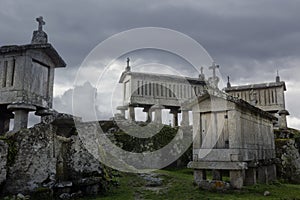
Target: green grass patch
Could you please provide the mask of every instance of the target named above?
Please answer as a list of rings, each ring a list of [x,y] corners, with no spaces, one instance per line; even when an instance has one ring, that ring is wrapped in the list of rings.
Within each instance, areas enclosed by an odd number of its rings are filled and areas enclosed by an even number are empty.
[[[96,200],[121,200],[148,199],[163,200],[167,199],[178,200],[215,199],[247,199],[251,200],[262,199],[278,199],[293,200],[300,199],[300,185],[286,184],[276,182],[270,185],[257,185],[245,187],[241,190],[232,190],[224,192],[217,192],[201,190],[193,184],[193,171],[190,169],[170,169],[166,170],[159,170],[154,173],[160,174],[159,176],[164,179],[162,186],[156,187],[145,187],[146,181],[136,174],[129,174],[123,173],[119,180],[120,182],[120,186],[110,191],[106,196],[90,198],[85,198],[83,199]],[[264,191],[268,191],[272,194],[269,196],[264,196]],[[208,178],[210,178],[209,174]]]

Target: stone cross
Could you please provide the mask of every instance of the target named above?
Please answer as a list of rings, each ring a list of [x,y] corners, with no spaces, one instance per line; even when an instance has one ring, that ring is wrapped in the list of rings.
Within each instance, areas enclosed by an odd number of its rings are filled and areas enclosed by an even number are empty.
[[[215,80],[216,76],[216,69],[220,68],[219,67],[219,65],[216,65],[214,61],[213,64],[213,65],[208,68],[211,70],[213,70],[213,77]]]
[[[130,58],[128,56],[127,61],[127,67],[129,67]]]
[[[227,84],[227,88],[230,88],[231,87],[230,78],[231,77],[227,76],[228,81]]]
[[[43,21],[43,17],[41,16],[37,18],[36,19],[37,23],[38,21],[38,31],[43,31],[43,25],[45,25],[45,21]]]

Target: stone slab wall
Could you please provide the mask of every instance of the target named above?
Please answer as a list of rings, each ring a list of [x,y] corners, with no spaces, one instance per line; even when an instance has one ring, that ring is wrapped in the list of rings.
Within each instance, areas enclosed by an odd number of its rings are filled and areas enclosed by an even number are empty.
[[[0,187],[3,184],[6,179],[7,171],[6,164],[7,166],[7,158],[8,150],[8,146],[4,141],[0,140]]]

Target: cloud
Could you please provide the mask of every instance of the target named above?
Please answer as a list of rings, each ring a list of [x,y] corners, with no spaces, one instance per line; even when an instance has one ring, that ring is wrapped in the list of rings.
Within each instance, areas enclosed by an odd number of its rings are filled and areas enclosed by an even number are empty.
[[[84,59],[97,44],[114,34],[133,28],[151,26],[170,28],[187,34],[202,44],[221,67],[220,71],[222,76],[230,75],[234,84],[274,81],[276,70],[280,69],[281,78],[287,82],[288,90],[286,94],[287,106],[292,116],[300,119],[298,108],[299,91],[297,87],[300,83],[299,79],[300,31],[299,21],[300,17],[299,7],[300,2],[293,0],[269,0],[261,1],[257,0],[251,1],[231,0],[215,1],[205,0],[201,1],[195,0],[155,0],[151,1],[141,0],[134,0],[122,1],[112,0],[108,1],[100,0],[74,1],[68,0],[39,1],[31,0],[21,1],[1,0],[0,22],[1,26],[0,45],[17,44],[22,44],[30,42],[32,36],[32,32],[37,26],[34,19],[42,14],[46,22],[45,30],[48,34],[49,40],[67,62],[67,68],[56,70],[55,79],[55,97],[60,98],[67,98],[68,89],[75,88],[74,84],[77,72]],[[132,60],[144,60],[177,67],[186,70],[187,65],[177,59],[147,59],[146,54],[137,53]],[[91,72],[86,73],[86,76],[92,75],[102,63],[98,63]],[[104,98],[107,94],[100,91],[97,85],[92,86],[98,89],[99,96]],[[106,81],[101,88],[108,88]],[[148,58],[155,55],[149,53]]]

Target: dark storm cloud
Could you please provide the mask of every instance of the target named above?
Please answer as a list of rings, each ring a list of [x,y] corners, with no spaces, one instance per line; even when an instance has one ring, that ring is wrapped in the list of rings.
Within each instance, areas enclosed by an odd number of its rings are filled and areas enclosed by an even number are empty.
[[[1,4],[0,19],[0,45],[26,43],[30,41],[32,32],[36,27],[34,20],[37,16],[43,15],[46,22],[45,29],[49,36],[49,40],[55,47],[66,61],[68,65],[67,69],[60,69],[56,71],[55,81],[57,94],[61,94],[72,85],[78,68],[89,52],[99,43],[114,34],[133,28],[149,26],[155,26],[173,29],[188,35],[201,43],[221,67],[221,74],[225,77],[230,74],[233,84],[273,81],[277,69],[279,69],[282,79],[286,80],[290,85],[300,85],[297,68],[300,63],[300,28],[299,24],[300,14],[300,2],[295,0],[267,0],[263,1],[257,0],[252,1],[244,0],[203,1],[193,0],[158,0],[148,1],[144,0],[110,1],[89,0],[85,1],[57,0],[49,1],[27,0],[2,0]],[[287,94],[288,108],[300,107],[297,98],[298,94],[293,87]],[[295,116],[300,118],[300,113],[294,112]]]

